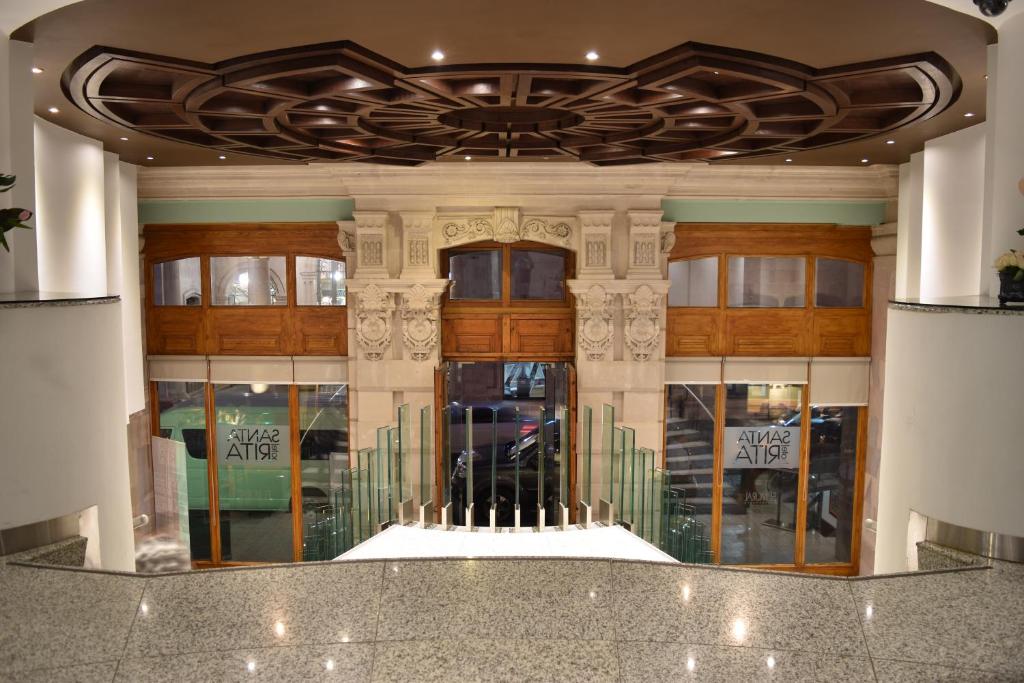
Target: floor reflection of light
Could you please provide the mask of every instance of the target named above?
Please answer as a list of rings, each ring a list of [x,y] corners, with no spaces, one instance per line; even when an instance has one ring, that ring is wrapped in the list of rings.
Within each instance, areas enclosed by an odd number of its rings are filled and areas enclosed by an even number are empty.
[[[343,643],[347,643],[351,640],[350,639],[348,635],[346,635],[341,638],[341,642]]]
[[[335,663],[333,659],[328,659],[325,663],[325,667],[327,671],[333,671],[335,667]]]
[[[865,610],[865,615],[866,619],[871,619],[873,615],[873,606],[868,604]]]
[[[775,658],[773,656],[769,655],[766,661],[767,665],[769,669],[774,669],[776,662]]]
[[[285,633],[285,626],[282,621],[277,621],[274,626],[274,630],[275,634],[279,637],[283,637]]]
[[[148,604],[147,603],[143,601],[140,605],[139,609],[141,614],[146,615],[148,614],[149,610]]]
[[[695,662],[694,658],[690,657],[689,656],[686,663],[686,667],[688,671],[693,671],[695,668]]]
[[[688,602],[690,598],[690,588],[688,585],[684,585],[682,589],[682,596],[684,601]]]
[[[249,672],[254,672],[256,668],[256,664],[255,661],[251,660],[247,662],[246,667]]]
[[[589,593],[589,597],[592,599],[596,598],[596,592],[594,591],[590,591]]]
[[[741,641],[745,638],[747,631],[747,625],[744,619],[736,619],[733,624],[732,629],[732,633],[735,639]]]

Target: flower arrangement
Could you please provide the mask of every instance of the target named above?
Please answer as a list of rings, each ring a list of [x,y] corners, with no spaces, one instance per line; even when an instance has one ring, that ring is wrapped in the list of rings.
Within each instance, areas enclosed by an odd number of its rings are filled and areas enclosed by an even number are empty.
[[[0,243],[6,251],[10,251],[9,245],[6,239],[6,233],[15,228],[20,228],[31,229],[31,226],[25,225],[25,221],[29,220],[32,216],[32,212],[28,210],[19,208],[7,208],[5,209],[0,209]],[[6,193],[14,187],[16,181],[16,177],[12,175],[6,175],[0,174],[0,193]]]
[[[1011,249],[998,257],[994,265],[999,274],[1000,286],[999,300],[1001,305],[1005,306],[1008,301],[1019,302],[1024,302],[1024,252]],[[1017,231],[1019,235],[1024,235],[1024,228]]]

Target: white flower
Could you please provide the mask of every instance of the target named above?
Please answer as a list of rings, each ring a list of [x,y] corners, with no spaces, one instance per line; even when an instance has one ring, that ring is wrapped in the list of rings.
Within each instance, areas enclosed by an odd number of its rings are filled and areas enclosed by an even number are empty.
[[[999,272],[1019,265],[1018,260],[1020,256],[1012,251],[1009,251],[1002,254],[995,262],[995,267]]]

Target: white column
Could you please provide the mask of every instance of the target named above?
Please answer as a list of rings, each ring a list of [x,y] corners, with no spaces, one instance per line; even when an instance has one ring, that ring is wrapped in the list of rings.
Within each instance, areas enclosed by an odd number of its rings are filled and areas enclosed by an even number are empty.
[[[33,84],[32,80],[33,46],[25,42],[9,40],[6,35],[0,33],[0,173],[17,175],[18,179],[16,188],[0,196],[0,208],[16,207],[35,212],[33,114]],[[0,292],[21,291],[33,291],[39,288],[36,239],[36,231],[17,229],[7,233],[6,237],[11,249],[10,253],[0,248]],[[33,217],[28,224],[35,226],[36,222]]]
[[[1000,25],[995,64],[989,67],[988,87],[994,90],[994,97],[990,97],[987,120],[991,142],[988,148],[992,152],[988,175],[991,179],[991,208],[986,213],[992,220],[986,227],[988,235],[988,262],[981,264],[989,273],[989,294],[995,296],[998,292],[998,281],[991,263],[1000,254],[1012,248],[1021,251],[1024,247],[1024,239],[1016,232],[1024,226],[1024,128],[1021,124],[1024,107],[1024,88],[1021,83],[1021,70],[1024,66],[1024,14],[1017,14]]]

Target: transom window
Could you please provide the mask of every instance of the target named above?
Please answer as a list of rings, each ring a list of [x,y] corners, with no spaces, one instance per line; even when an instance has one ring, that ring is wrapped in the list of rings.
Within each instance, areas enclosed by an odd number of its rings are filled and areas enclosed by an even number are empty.
[[[447,296],[450,301],[477,302],[565,302],[567,297],[565,282],[570,265],[563,250],[523,244],[519,246],[511,245],[481,246],[477,245],[448,252],[448,276],[452,283]]]

